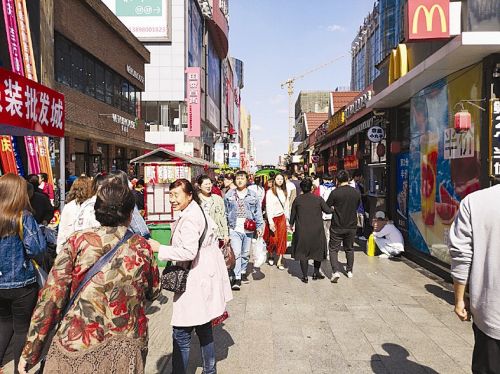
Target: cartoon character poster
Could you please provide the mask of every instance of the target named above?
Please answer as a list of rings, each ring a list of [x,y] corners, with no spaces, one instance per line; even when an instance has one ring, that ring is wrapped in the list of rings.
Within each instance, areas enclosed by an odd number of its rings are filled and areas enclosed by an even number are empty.
[[[480,99],[482,76],[482,64],[473,67],[465,69],[424,89],[411,99],[411,133],[409,167],[409,194],[408,205],[410,242],[413,248],[449,263],[449,230],[458,210],[460,200],[470,193],[479,189],[480,164],[479,157],[480,122],[480,110],[474,107],[467,107],[472,117],[472,129],[462,133],[456,133],[453,127],[453,116],[456,110],[461,109],[461,100]]]

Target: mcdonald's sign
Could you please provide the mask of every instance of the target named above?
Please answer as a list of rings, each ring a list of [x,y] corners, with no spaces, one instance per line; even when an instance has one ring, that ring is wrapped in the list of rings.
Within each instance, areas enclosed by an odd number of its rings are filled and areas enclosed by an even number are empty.
[[[407,74],[410,69],[408,56],[406,44],[399,44],[396,48],[391,51],[389,67],[389,72],[388,83],[389,85],[393,83],[400,78]]]
[[[407,41],[413,41],[429,39],[435,39],[450,38],[450,4],[449,0],[408,0],[407,9],[408,7],[407,20]]]

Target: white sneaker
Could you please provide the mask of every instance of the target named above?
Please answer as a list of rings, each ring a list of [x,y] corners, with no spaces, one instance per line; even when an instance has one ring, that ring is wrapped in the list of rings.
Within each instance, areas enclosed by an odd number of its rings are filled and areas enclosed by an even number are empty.
[[[350,270],[348,273],[347,271],[347,277],[349,278],[353,278],[353,274]]]
[[[338,272],[336,272],[332,274],[331,282],[334,283],[338,283],[338,281],[340,278],[340,273]]]
[[[269,258],[268,263],[271,267],[272,266],[274,265],[274,260],[270,259]]]
[[[367,241],[366,237],[363,236],[359,236],[358,239],[362,241]]]
[[[390,256],[386,254],[382,253],[384,254],[381,254],[377,257],[382,259],[386,259],[390,258]]]

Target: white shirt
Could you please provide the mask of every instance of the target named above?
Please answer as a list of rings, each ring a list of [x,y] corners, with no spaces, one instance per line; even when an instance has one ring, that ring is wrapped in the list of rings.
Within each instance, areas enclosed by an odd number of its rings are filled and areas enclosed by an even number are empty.
[[[373,233],[374,237],[379,238],[385,238],[387,241],[387,245],[400,250],[404,250],[404,239],[401,233],[390,220],[380,231],[374,231]]]
[[[331,192],[336,188],[334,187],[330,187],[330,188],[323,185],[320,185],[319,187],[320,195],[325,201],[326,202]],[[327,214],[323,212],[322,214],[323,218],[323,220],[331,220],[332,218],[332,214]]]
[[[290,209],[288,200],[284,193],[281,189],[276,189],[278,196],[273,193],[272,189],[269,189],[266,193],[266,213],[268,222],[272,222],[274,217],[278,217],[284,214],[288,218],[290,213]]]
[[[265,191],[263,187],[255,184],[248,186],[248,189],[256,193],[257,196],[260,202],[261,205],[263,201],[265,196]]]
[[[62,211],[58,228],[57,242],[57,246],[56,250],[58,254],[62,249],[62,247],[65,243],[68,237],[75,232],[74,225],[79,212],[81,207],[80,205],[76,203],[76,199],[64,205],[65,206]]]
[[[246,219],[245,217],[238,217],[237,215],[236,224],[234,230],[235,231],[240,233],[244,233],[248,232],[244,229],[244,223]],[[236,190],[237,198],[239,200],[244,204],[244,199],[247,194],[247,188],[242,191]]]

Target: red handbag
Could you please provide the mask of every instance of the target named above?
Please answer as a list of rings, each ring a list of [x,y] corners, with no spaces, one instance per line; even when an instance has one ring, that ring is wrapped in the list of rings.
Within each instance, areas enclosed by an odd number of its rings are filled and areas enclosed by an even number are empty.
[[[246,231],[255,232],[257,228],[256,225],[256,221],[247,218],[244,223],[244,228]]]

